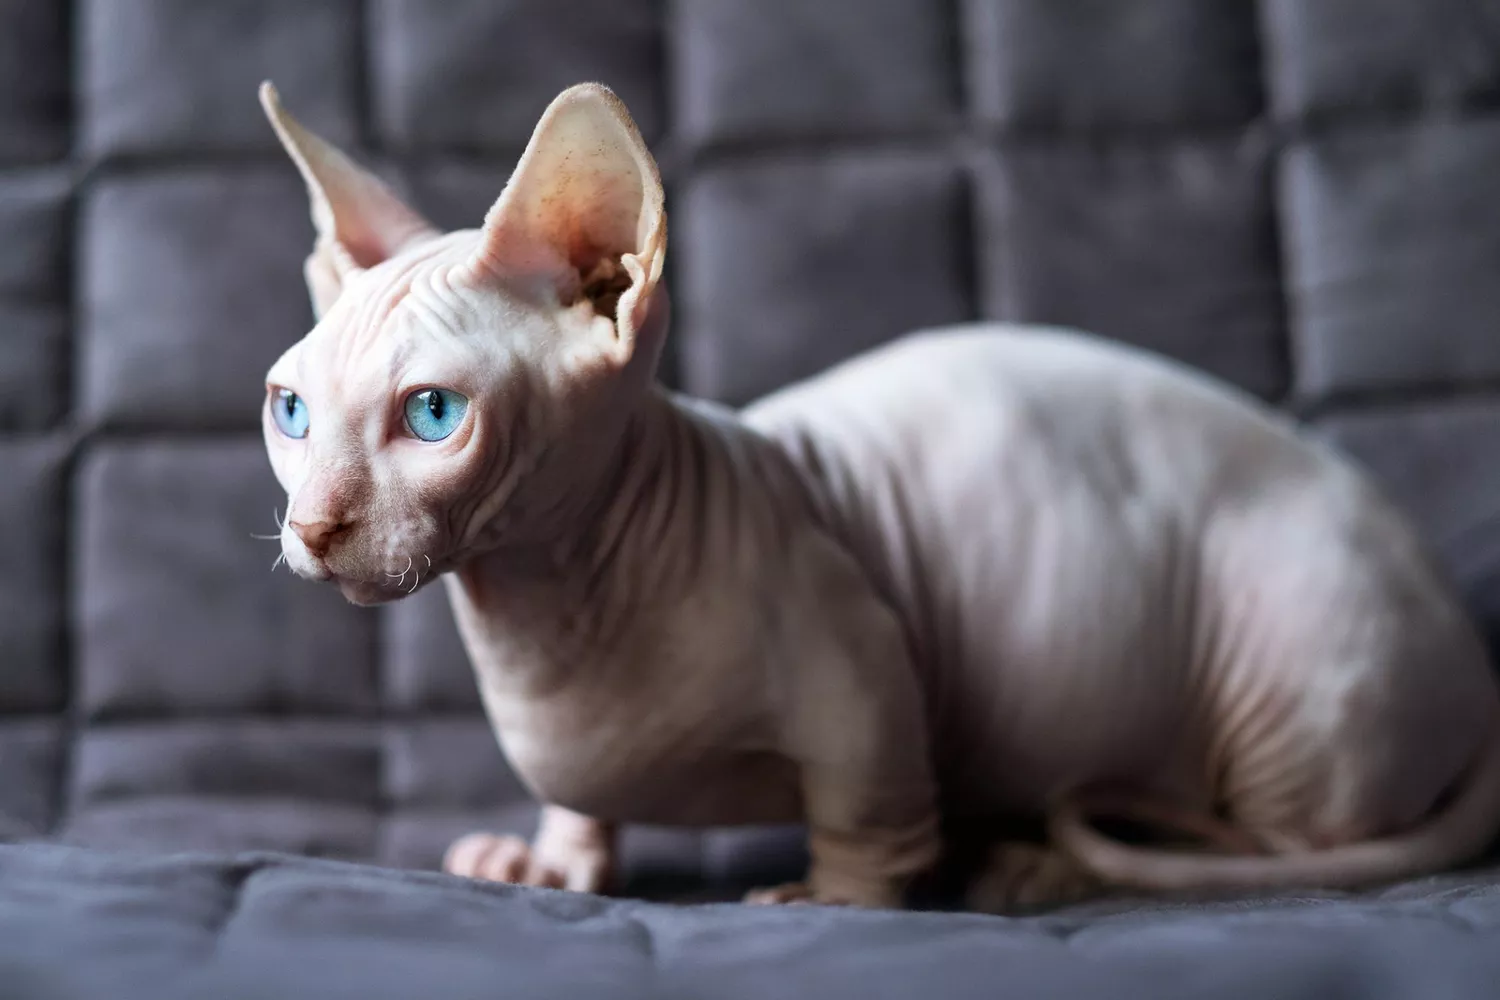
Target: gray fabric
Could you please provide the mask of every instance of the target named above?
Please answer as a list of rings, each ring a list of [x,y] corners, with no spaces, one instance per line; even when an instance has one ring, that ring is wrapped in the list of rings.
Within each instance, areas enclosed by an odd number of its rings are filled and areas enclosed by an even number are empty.
[[[529,830],[535,808],[494,747],[440,590],[373,612],[270,570],[276,489],[257,437],[263,371],[312,321],[299,268],[312,236],[301,185],[255,105],[255,84],[272,76],[295,113],[378,169],[443,226],[475,225],[501,187],[546,102],[567,83],[599,78],[623,94],[663,164],[673,228],[667,273],[676,304],[668,382],[738,403],[911,328],[979,317],[1071,324],[1170,353],[1292,410],[1370,466],[1426,531],[1491,636],[1500,643],[1500,200],[1500,3],[1495,0],[1170,0],[1064,5],[1051,0],[588,0],[322,0],[0,0],[0,837],[50,837],[100,847],[272,850],[431,869],[450,838],[475,827]],[[1113,946],[1155,968],[1161,985],[1376,987],[1414,942],[1461,948],[1468,904],[1457,891],[1397,907],[1243,910],[1278,945],[1245,946],[1224,912],[1141,911]],[[827,970],[947,967],[952,982],[1004,983],[1017,950],[1042,949],[1019,982],[1063,991],[1081,950],[1012,926],[797,915],[759,918],[715,911],[672,917],[667,937],[699,974],[766,975],[746,956],[792,948],[811,993]],[[632,831],[625,845],[630,890],[677,896],[795,874],[801,857],[796,831]],[[634,908],[546,927],[635,971],[651,969]],[[57,853],[31,873],[62,917],[111,863]],[[77,939],[39,918],[33,938],[0,936],[7,957],[101,933],[168,949],[188,939],[81,924]],[[1297,938],[1307,912],[1358,928],[1323,959]],[[557,904],[479,892],[495,928]],[[152,877],[136,884],[162,913],[195,905]],[[346,870],[277,864],[265,870],[339,882]],[[378,941],[426,940],[417,919]],[[369,885],[429,884],[362,872]],[[451,886],[428,899],[472,898]],[[211,887],[227,878],[196,862]]]
[[[797,0],[708,0],[682,4],[668,31],[682,82],[674,91],[677,126],[693,146],[788,139],[814,142],[837,138],[875,138],[896,135],[939,135],[960,125],[962,114],[956,24],[928,0],[825,0],[814,5]]]
[[[675,302],[685,316],[713,316],[713,335],[684,343],[687,380],[720,397],[743,401],[786,379],[808,375],[833,362],[919,326],[961,320],[973,314],[972,296],[957,241],[967,214],[959,168],[932,156],[885,155],[877,157],[845,153],[812,159],[719,168],[689,187],[675,227],[684,244],[702,249],[679,265],[688,278],[677,285]],[[820,275],[815,296],[792,293],[810,273]],[[876,275],[886,275],[897,295],[872,287]]]
[[[380,143],[414,152],[439,148],[492,151],[503,165],[493,183],[499,183],[548,102],[565,87],[585,79],[600,79],[613,87],[630,108],[646,141],[658,140],[663,130],[663,25],[658,4],[612,0],[572,0],[566,9],[536,1],[499,3],[487,0],[446,0],[438,5],[420,0],[370,0],[365,5],[371,28],[370,61],[372,112]]]
[[[0,963],[6,995],[87,1000],[274,997],[278,1000],[485,997],[808,997],[1079,998],[1323,998],[1493,997],[1500,970],[1493,934],[1500,925],[1500,882],[1494,874],[1460,884],[1447,880],[1367,899],[1293,898],[1266,900],[1258,908],[1208,903],[1191,908],[1118,902],[1034,919],[1002,920],[961,915],[868,913],[819,908],[669,907],[464,882],[447,877],[260,854],[233,856],[131,856],[32,847],[0,849]]]
[[[1037,146],[986,156],[979,165],[982,287],[986,309],[1002,318],[1046,321],[1101,331],[1183,360],[1264,397],[1279,397],[1288,387],[1287,349],[1269,181],[1272,164],[1269,144],[1256,132],[1168,146],[1117,145],[1087,157],[1068,147]]]
[[[1437,395],[1450,386],[1500,377],[1500,339],[1493,335],[1500,302],[1495,234],[1500,233],[1500,204],[1489,184],[1500,156],[1500,119],[1412,124],[1400,129],[1371,129],[1332,134],[1287,152],[1281,177],[1287,254],[1293,263],[1288,292],[1299,362],[1299,391],[1310,399],[1345,393],[1417,389]]]

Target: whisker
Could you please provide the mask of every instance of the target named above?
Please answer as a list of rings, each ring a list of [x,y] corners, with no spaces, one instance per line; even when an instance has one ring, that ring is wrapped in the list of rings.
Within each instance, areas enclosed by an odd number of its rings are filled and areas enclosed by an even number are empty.
[[[432,562],[429,555],[424,554],[424,558],[427,564],[427,567],[430,571],[432,564]]]
[[[420,583],[420,569],[415,573],[413,585],[408,594],[414,594]]]
[[[281,518],[278,507],[273,507],[273,520],[278,529],[278,534],[265,534],[251,533],[249,537],[259,540],[279,540],[285,527],[285,523]]]
[[[271,566],[271,571],[274,573],[277,568],[285,561],[285,552],[281,552]]]
[[[409,556],[407,567],[399,574],[384,573],[389,578],[398,578],[398,587],[404,585],[404,579],[407,574],[412,568],[412,557]]]

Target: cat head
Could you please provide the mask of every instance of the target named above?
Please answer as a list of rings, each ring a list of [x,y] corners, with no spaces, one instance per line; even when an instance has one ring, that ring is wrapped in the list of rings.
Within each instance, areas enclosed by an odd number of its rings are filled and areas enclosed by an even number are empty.
[[[664,289],[659,291],[666,241],[666,219],[658,171],[624,105],[602,85],[585,84],[565,90],[545,111],[512,175],[478,229],[441,233],[381,181],[295,121],[267,82],[259,95],[267,115],[307,185],[316,239],[304,266],[316,323],[269,371],[262,426],[271,464],[289,499],[280,539],[288,565],[302,577],[336,582],[349,600],[366,605],[399,597],[482,552],[510,542],[542,542],[587,503],[620,443],[629,410],[650,390],[666,322]]]

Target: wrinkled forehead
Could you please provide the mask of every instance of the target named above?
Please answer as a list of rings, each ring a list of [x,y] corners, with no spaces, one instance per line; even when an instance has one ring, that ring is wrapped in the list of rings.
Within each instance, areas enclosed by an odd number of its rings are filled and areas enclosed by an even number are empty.
[[[417,335],[414,313],[432,311],[434,277],[464,246],[457,233],[415,247],[369,269],[347,274],[341,293],[325,315],[271,369],[271,380],[284,379],[307,383],[336,376],[340,381],[360,377],[390,377],[415,351]],[[421,310],[413,309],[413,297],[421,299]]]
[[[281,357],[270,369],[268,382],[290,388],[309,400],[327,404],[351,404],[387,388],[409,361],[414,349],[413,338],[404,331],[398,316],[381,323],[366,325],[353,322],[341,322],[334,309]]]

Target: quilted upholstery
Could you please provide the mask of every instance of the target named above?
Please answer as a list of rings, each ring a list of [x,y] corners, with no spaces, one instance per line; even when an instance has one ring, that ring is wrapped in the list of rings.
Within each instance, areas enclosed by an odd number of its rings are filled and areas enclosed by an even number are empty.
[[[817,997],[821,1000],[1016,1000],[1042,997],[1072,1000],[1388,1000],[1493,1000],[1500,977],[1500,880],[1450,876],[1361,898],[1280,898],[1191,906],[1094,904],[1023,919],[815,907],[674,906],[480,883],[427,873],[280,855],[132,854],[39,845],[0,846],[0,955],[8,996],[78,1000],[295,1000],[507,997],[628,1000]]]
[[[1290,408],[1368,463],[1420,522],[1494,636],[1500,631],[1500,250],[1500,4],[1491,0],[1142,0],[1061,4],[1053,0],[214,0],[0,0],[0,797],[0,833],[108,845],[276,849],[427,868],[452,836],[479,823],[526,828],[531,808],[488,734],[440,589],[376,612],[270,570],[274,548],[249,536],[269,530],[279,498],[257,437],[262,372],[311,322],[299,266],[312,236],[301,187],[255,103],[255,84],[271,76],[297,115],[379,168],[442,226],[476,225],[551,96],[568,83],[599,78],[623,95],[660,158],[670,193],[675,339],[665,378],[693,391],[737,403],[913,327],[981,317],[1073,324],[1170,353]],[[784,853],[788,838],[633,832],[635,870],[725,877]]]

